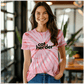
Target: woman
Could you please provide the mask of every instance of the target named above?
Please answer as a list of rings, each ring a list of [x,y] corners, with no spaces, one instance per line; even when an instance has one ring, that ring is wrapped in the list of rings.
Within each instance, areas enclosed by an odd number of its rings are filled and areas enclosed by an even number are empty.
[[[55,23],[55,17],[52,12],[50,7],[49,6],[49,5],[44,2],[38,2],[35,6],[31,14],[32,14],[31,17],[30,21],[31,21],[32,26],[32,30],[24,33],[23,36],[22,43],[22,47],[20,48],[24,50],[24,60],[23,77],[23,82],[25,83],[29,82],[27,83],[60,83],[60,79],[63,75],[63,74],[65,67],[66,61],[65,50],[65,46],[66,44],[64,40],[63,34],[61,30],[57,29],[57,27]],[[58,50],[60,54],[60,57],[62,60],[59,65],[58,60]]]

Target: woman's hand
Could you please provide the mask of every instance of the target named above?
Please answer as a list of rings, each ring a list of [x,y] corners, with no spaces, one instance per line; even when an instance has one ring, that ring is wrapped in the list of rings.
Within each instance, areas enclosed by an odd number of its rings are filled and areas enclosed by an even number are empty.
[[[60,71],[59,74],[57,74],[54,78],[57,80],[59,80],[63,75],[62,71],[61,73]]]

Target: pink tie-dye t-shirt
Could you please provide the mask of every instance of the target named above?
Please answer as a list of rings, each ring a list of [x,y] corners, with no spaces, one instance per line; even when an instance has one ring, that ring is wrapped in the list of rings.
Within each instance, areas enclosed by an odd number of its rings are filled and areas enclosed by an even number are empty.
[[[57,37],[58,44],[57,46],[53,46],[53,44],[50,39],[50,33],[48,29],[46,32],[38,32],[37,33],[36,28],[32,30],[24,33],[23,36],[22,41],[22,45],[21,49],[25,50],[29,50],[31,51],[31,55],[32,61],[29,67],[29,70],[27,72],[27,81],[29,81],[33,78],[34,78],[37,73],[46,73],[54,77],[55,75],[59,73],[59,69],[58,56],[58,47],[65,46],[66,44],[65,40],[64,39],[63,33],[59,28],[59,31]]]

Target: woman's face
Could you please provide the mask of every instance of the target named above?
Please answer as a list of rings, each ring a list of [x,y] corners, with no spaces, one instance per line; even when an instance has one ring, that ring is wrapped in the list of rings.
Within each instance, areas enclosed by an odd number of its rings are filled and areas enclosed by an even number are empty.
[[[43,6],[39,6],[39,8],[38,6],[35,12],[35,17],[36,21],[38,24],[39,25],[44,25],[48,22],[49,18],[49,16],[46,10]]]

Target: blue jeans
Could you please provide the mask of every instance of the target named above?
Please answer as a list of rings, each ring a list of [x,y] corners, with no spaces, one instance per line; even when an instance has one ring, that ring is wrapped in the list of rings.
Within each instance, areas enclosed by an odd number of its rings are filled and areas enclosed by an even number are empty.
[[[42,73],[38,74],[36,74],[36,76],[27,83],[61,83],[60,80],[57,80],[52,76],[48,74]]]

